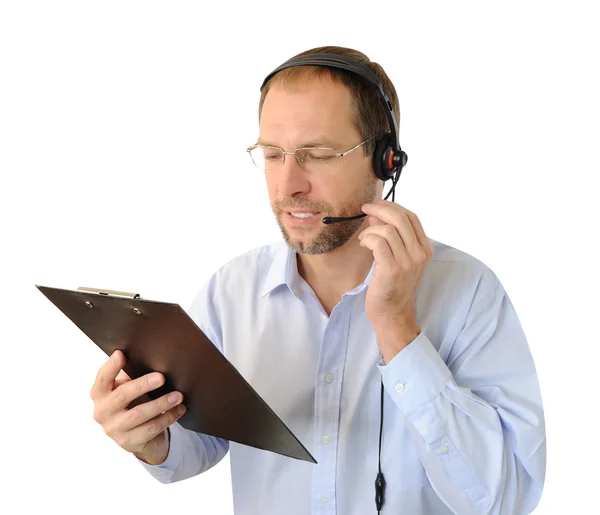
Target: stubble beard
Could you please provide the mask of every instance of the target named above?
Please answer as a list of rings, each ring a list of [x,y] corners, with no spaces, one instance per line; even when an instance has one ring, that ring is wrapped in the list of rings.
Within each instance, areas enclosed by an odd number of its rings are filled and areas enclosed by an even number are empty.
[[[291,250],[299,254],[316,255],[332,251],[344,245],[358,230],[364,222],[364,218],[322,225],[317,234],[310,240],[295,239],[291,237],[281,220],[284,210],[293,209],[307,209],[321,212],[327,216],[331,216],[331,207],[326,204],[308,201],[298,198],[276,203],[271,205],[285,242]],[[373,179],[368,182],[365,187],[358,190],[352,200],[345,205],[335,217],[350,217],[360,214],[362,205],[375,201],[377,180]]]

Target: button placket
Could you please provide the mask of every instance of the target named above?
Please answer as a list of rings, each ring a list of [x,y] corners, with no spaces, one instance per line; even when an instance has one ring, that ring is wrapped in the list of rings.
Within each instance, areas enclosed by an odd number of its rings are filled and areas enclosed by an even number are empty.
[[[338,459],[336,441],[339,422],[339,414],[341,398],[342,379],[347,348],[349,314],[339,310],[342,307],[337,305],[324,330],[319,359],[319,369],[316,389],[315,410],[315,442],[318,447],[319,460],[320,466],[313,476],[313,497],[315,505],[320,507],[320,511],[334,509],[336,492],[336,472]]]

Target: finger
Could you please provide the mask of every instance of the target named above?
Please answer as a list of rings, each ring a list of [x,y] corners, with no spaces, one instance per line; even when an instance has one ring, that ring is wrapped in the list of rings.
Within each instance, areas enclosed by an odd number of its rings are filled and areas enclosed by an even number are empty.
[[[368,216],[367,218],[370,226],[385,225],[385,222],[375,216]]]
[[[164,384],[165,380],[163,374],[157,372],[153,372],[131,381],[124,382],[110,394],[108,411],[114,413],[123,410],[133,401],[139,397],[149,392],[158,388]]]
[[[383,200],[379,200],[378,203],[385,205],[387,204],[399,207],[406,215],[413,229],[415,235],[422,249],[426,251],[427,255],[431,256],[433,253],[433,247],[430,240],[427,236],[418,216],[413,212],[401,205],[391,202]]]
[[[397,229],[400,237],[409,253],[420,247],[420,243],[408,218],[405,208],[397,204],[385,201],[385,203],[365,204],[362,207],[363,212],[377,217],[384,222],[393,226]]]
[[[133,379],[123,370],[121,370],[118,374],[115,380],[114,384],[115,388],[117,388],[122,384],[126,382],[130,381]]]
[[[124,355],[121,350],[116,350],[98,371],[95,381],[89,394],[94,401],[112,392],[114,388],[114,382],[119,372],[125,364],[126,360]]]
[[[388,224],[380,225],[370,227],[364,230],[359,238],[362,240],[365,236],[371,234],[379,236],[386,240],[394,257],[397,261],[409,263],[410,259],[404,244],[397,231],[396,228]]]
[[[179,419],[185,413],[186,409],[184,405],[181,404],[173,408],[136,427],[122,436],[125,441],[118,444],[125,448],[134,449],[141,447],[154,438]]]
[[[132,409],[122,412],[116,422],[119,426],[119,431],[130,431],[181,404],[183,400],[183,395],[179,392],[175,391],[160,397],[160,398],[141,404]]]
[[[421,246],[426,252],[429,257],[433,254],[433,247],[423,228],[418,216],[414,213],[406,209],[407,216],[412,226],[416,236]]]
[[[360,240],[360,245],[368,248],[373,251],[373,255],[376,262],[379,265],[383,268],[389,270],[393,270],[397,265],[394,259],[394,257],[386,239],[376,234],[367,234]]]

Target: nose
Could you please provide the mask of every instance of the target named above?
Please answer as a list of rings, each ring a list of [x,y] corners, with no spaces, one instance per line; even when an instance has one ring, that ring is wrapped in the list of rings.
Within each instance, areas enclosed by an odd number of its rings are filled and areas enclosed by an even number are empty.
[[[306,172],[300,165],[296,157],[292,155],[286,155],[284,163],[282,167],[276,174],[277,178],[278,190],[282,198],[288,198],[293,196],[302,195],[310,192],[311,186]]]

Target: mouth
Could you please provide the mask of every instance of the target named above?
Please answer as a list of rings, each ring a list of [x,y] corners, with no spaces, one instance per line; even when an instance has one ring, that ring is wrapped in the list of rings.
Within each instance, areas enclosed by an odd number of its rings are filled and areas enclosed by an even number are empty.
[[[299,218],[307,218],[311,216],[314,216],[319,214],[320,213],[316,211],[302,210],[293,210],[291,211],[285,211],[292,216]]]
[[[313,224],[322,218],[318,215],[322,214],[319,212],[304,210],[294,210],[292,211],[285,211],[284,214],[285,219],[290,221],[296,225],[308,225]]]

